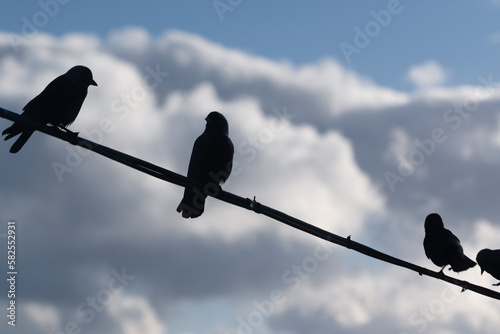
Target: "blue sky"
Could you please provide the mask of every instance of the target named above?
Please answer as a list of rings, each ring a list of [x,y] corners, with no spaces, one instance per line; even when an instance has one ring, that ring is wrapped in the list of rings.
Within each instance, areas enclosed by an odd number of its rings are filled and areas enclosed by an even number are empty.
[[[89,139],[185,175],[193,143],[204,130],[206,114],[216,109],[226,116],[238,166],[222,188],[239,195],[253,199],[315,225],[400,258],[437,271],[422,251],[423,223],[429,213],[438,212],[446,225],[460,238],[466,254],[473,259],[481,248],[500,249],[500,214],[498,204],[500,149],[500,94],[498,1],[296,1],[222,0],[232,8],[219,16],[213,1],[10,1],[0,13],[0,106],[18,112],[54,78],[78,63],[90,67],[98,87],[91,86],[81,111],[70,129]],[[183,190],[37,132],[17,155],[8,153],[12,141],[0,141],[0,250],[5,221],[16,219],[19,238],[19,325],[15,330],[0,320],[0,333],[60,334],[74,320],[84,333],[148,334],[307,333],[386,333],[451,332],[459,334],[499,332],[498,302],[408,271],[326,243],[267,218],[210,198],[202,217],[186,221],[175,211]],[[496,281],[477,267],[458,274],[445,270],[448,275],[490,288]],[[102,306],[92,319],[84,312],[88,298],[98,298]],[[116,273],[124,271],[133,277],[126,285],[116,286]],[[0,282],[0,308],[6,303],[6,282]],[[348,45],[358,48],[348,60],[340,47]],[[11,124],[0,118],[0,130]],[[62,173],[53,167],[57,164],[66,166]],[[133,102],[125,107],[123,95]],[[283,298],[272,298],[283,291]]]
[[[310,4],[299,1],[242,1],[224,2],[233,9],[225,11],[218,15],[214,5],[215,1],[126,1],[118,3],[113,1],[72,1],[59,5],[58,11],[40,30],[52,34],[59,35],[71,32],[88,32],[104,37],[111,31],[127,26],[143,26],[153,35],[158,35],[168,29],[178,29],[199,34],[215,42],[276,60],[287,59],[296,64],[302,64],[326,57],[334,57],[346,66],[364,74],[380,84],[406,90],[413,88],[405,79],[406,72],[411,65],[432,59],[437,61],[451,74],[446,84],[475,84],[479,74],[486,72],[498,73],[497,61],[500,50],[500,43],[490,43],[491,36],[500,30],[497,19],[500,6],[485,0],[477,1],[435,2],[421,1],[316,1]],[[354,45],[355,26],[364,30],[369,22],[375,20],[371,13],[386,10],[391,3],[398,8],[399,14],[391,14],[390,23],[380,31],[360,53],[352,55],[352,62],[348,63],[340,48],[342,42]],[[8,8],[2,15],[2,29],[13,32],[20,32],[24,25],[23,16],[34,24],[34,16],[44,8],[36,1],[20,2],[10,1]]]

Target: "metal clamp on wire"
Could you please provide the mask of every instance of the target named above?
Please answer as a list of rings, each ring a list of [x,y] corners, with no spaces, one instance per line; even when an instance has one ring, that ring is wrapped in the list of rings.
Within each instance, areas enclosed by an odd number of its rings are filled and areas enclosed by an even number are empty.
[[[249,209],[257,213],[262,213],[262,206],[258,201],[257,203],[255,195],[253,200],[252,200],[248,198],[246,199],[250,202],[249,205]]]
[[[351,249],[352,249],[352,244],[351,235],[350,235],[345,239],[347,240],[347,244],[345,246],[346,248]]]

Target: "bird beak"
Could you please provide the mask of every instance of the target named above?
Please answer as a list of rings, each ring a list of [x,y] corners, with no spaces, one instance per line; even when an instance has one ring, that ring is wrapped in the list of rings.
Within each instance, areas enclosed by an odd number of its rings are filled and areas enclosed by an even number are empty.
[[[96,82],[92,79],[90,85],[98,86]]]

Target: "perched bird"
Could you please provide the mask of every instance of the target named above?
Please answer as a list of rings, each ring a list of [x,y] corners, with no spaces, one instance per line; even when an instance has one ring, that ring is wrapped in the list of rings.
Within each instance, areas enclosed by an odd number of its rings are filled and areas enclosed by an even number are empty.
[[[93,79],[92,73],[89,68],[79,65],[71,68],[64,74],[56,78],[37,96],[30,101],[23,109],[22,115],[44,124],[51,124],[68,132],[71,132],[65,128],[72,123],[76,118],[87,94],[87,89],[89,85],[97,86],[97,84]],[[7,135],[4,140],[7,140],[21,133],[21,135],[11,147],[10,152],[15,153],[19,151],[27,141],[33,133],[35,129],[16,121],[14,124],[2,132],[2,136]]]
[[[481,269],[481,275],[485,271],[487,272],[495,278],[500,280],[500,249],[496,250],[487,249],[483,249],[476,255],[476,260],[478,264]],[[492,285],[495,286],[499,286],[500,282]]]
[[[452,232],[445,228],[441,218],[437,213],[432,213],[427,216],[425,220],[425,237],[423,243],[426,256],[436,265],[442,267],[441,272],[448,263],[452,267],[449,269],[458,272],[463,271],[475,266],[477,264],[472,260],[464,255],[460,241]]]
[[[220,189],[220,184],[224,183],[230,175],[232,168],[234,150],[234,146],[228,135],[228,123],[224,116],[218,112],[213,111],[205,118],[206,122],[206,127],[204,131],[196,140],[193,147],[188,169],[187,177],[199,183],[204,187],[186,187],[184,193],[182,200],[177,208],[177,212],[182,212],[183,218],[195,218],[200,216],[204,210],[205,200],[208,194],[216,194]]]

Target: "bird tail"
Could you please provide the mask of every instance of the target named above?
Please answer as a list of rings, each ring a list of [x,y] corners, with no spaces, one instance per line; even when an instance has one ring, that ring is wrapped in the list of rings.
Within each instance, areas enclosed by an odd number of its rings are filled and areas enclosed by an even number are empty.
[[[14,124],[7,128],[2,132],[2,136],[7,135],[4,139],[5,140],[7,140],[23,132],[24,129],[25,128],[17,123],[14,123]]]
[[[456,272],[460,272],[466,270],[475,266],[476,264],[476,262],[475,262],[466,256],[464,254],[464,258],[461,258],[456,261],[455,262],[450,264],[451,265],[451,269]]]
[[[204,207],[205,203],[206,195],[202,193],[197,187],[189,189],[190,188],[185,188],[183,199],[180,203],[177,208],[177,212],[182,212],[182,218],[196,218],[200,216],[204,211]]]
[[[17,153],[23,146],[31,136],[33,133],[33,131],[31,130],[25,130],[25,131],[21,133],[20,137],[16,140],[10,149],[10,153]],[[6,139],[11,138],[10,135],[6,137]]]

